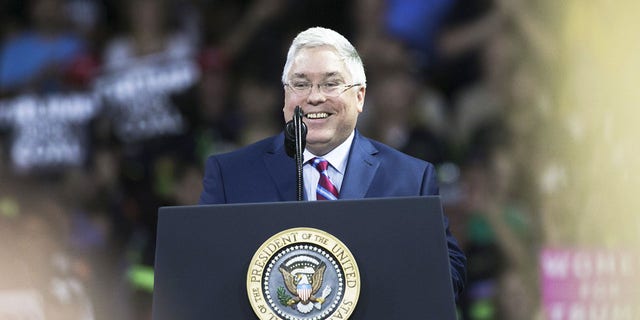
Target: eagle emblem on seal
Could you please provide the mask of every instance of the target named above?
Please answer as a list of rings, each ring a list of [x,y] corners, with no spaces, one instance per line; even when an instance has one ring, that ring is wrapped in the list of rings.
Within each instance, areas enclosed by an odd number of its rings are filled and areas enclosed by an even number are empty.
[[[278,288],[278,295],[280,302],[284,305],[289,306],[303,313],[308,313],[312,311],[314,307],[317,309],[322,309],[322,304],[331,292],[331,287],[327,285],[319,296],[318,293],[322,286],[324,274],[326,269],[325,263],[320,261],[313,257],[308,255],[299,255],[293,257],[282,263],[278,269],[282,275],[287,290],[293,297],[287,295],[283,288]]]

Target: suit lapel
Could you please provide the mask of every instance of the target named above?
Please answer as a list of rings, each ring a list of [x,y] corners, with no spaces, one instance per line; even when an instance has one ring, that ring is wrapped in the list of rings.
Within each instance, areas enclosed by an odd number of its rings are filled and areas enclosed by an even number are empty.
[[[280,199],[275,199],[273,200],[286,201],[296,201],[296,180],[295,161],[286,155],[284,148],[284,136],[282,133],[275,137],[271,146],[266,151],[263,156],[263,160],[271,178],[277,189]]]
[[[351,148],[346,170],[346,172],[340,192],[340,199],[357,199],[364,198],[371,185],[374,177],[380,164],[380,160],[375,156],[379,151],[372,145],[370,141],[362,136],[356,131],[355,137]]]

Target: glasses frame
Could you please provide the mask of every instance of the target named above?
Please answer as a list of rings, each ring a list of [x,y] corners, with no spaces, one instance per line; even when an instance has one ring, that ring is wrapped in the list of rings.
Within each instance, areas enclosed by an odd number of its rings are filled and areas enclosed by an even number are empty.
[[[348,90],[354,87],[360,86],[364,85],[362,83],[344,84],[337,85],[336,87],[343,87],[343,90],[337,90],[335,94],[329,94],[324,92],[323,85],[327,83],[325,81],[324,83],[312,84],[306,89],[302,90],[296,89],[289,83],[284,83],[284,87],[288,87],[294,95],[299,96],[305,96],[310,95],[314,87],[318,87],[318,92],[325,96],[332,97],[337,97],[339,96]]]

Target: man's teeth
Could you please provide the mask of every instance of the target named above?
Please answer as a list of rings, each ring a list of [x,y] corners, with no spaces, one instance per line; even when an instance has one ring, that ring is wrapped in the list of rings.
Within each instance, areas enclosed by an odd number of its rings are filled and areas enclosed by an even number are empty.
[[[329,114],[325,112],[322,112],[318,113],[310,113],[306,114],[306,118],[311,119],[323,119],[328,117],[329,115]]]

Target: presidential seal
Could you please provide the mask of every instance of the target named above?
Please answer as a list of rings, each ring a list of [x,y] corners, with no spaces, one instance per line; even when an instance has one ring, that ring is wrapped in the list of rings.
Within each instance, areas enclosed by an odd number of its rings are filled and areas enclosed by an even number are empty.
[[[332,319],[348,319],[356,306],[360,289],[360,277],[356,261],[347,247],[339,240],[330,234],[320,230],[311,228],[293,228],[281,232],[273,236],[263,243],[253,256],[247,274],[247,290],[250,303],[259,319],[317,320]]]

